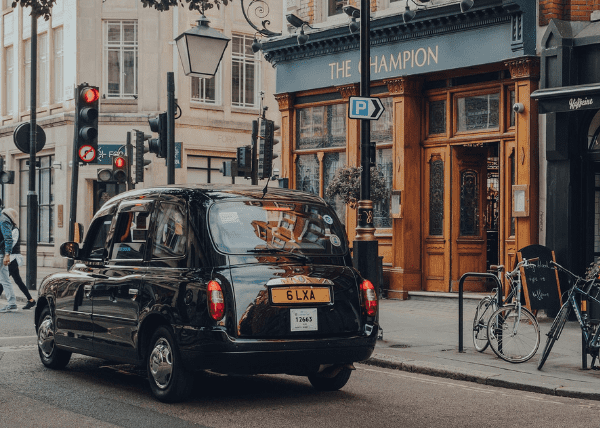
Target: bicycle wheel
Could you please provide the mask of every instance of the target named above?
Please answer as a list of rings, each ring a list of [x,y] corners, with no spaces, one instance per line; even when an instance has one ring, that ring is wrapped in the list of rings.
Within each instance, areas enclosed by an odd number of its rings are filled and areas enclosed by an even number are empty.
[[[527,361],[535,354],[539,346],[540,340],[539,327],[536,319],[530,311],[523,307],[518,311],[516,304],[510,304],[500,308],[493,313],[488,324],[488,337],[492,349],[497,356],[508,362],[515,363],[519,363]]]
[[[487,332],[487,326],[492,313],[497,309],[497,303],[495,299],[491,297],[485,297],[479,302],[477,306],[473,323],[473,343],[475,348],[478,352],[482,352],[487,348],[489,344]]]
[[[538,364],[538,370],[541,370],[548,357],[551,350],[555,342],[559,337],[565,325],[569,315],[571,309],[570,302],[568,301],[563,304],[553,322],[547,335],[548,337],[540,360]]]

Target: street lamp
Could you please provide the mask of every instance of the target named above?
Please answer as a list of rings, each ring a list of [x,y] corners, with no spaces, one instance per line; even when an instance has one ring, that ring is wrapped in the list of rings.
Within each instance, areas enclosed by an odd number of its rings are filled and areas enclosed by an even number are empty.
[[[185,75],[203,78],[214,77],[230,39],[219,31],[209,27],[209,21],[203,14],[198,21],[197,26],[179,35],[175,40],[180,56]]]

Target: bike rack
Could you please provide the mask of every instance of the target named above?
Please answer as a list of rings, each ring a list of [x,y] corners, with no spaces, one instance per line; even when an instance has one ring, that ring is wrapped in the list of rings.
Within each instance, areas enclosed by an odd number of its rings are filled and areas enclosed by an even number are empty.
[[[473,277],[488,278],[492,279],[497,282],[498,290],[498,307],[502,306],[503,292],[502,285],[497,275],[490,273],[471,272],[467,272],[460,277],[459,284],[459,327],[459,346],[458,353],[464,353],[463,346],[463,291],[464,281],[469,277]]]

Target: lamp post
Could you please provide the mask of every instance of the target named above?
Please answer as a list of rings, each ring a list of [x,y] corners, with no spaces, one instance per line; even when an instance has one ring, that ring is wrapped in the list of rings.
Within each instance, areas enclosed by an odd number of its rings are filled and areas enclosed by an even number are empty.
[[[375,230],[373,222],[373,205],[370,194],[370,183],[371,179],[370,168],[370,120],[361,119],[360,143],[361,173],[360,196],[357,208],[357,220],[356,235],[353,244],[353,251],[354,265],[364,278],[368,279],[378,287],[377,280],[378,254],[378,242],[375,238]],[[370,0],[361,0],[360,39],[360,97],[370,97]]]
[[[35,291],[37,283],[37,250],[38,216],[38,200],[35,188],[36,154],[37,131],[36,116],[37,53],[37,17],[35,5],[32,5],[31,20],[31,58],[30,103],[30,135],[29,158],[29,181],[27,197],[27,249],[26,262],[27,266],[26,275],[27,288]]]

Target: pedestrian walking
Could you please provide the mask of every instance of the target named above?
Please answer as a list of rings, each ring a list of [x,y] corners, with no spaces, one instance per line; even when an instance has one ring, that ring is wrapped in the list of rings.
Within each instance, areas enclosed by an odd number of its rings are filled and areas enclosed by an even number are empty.
[[[9,274],[13,279],[27,299],[27,302],[23,309],[29,309],[35,306],[36,302],[32,297],[27,287],[21,278],[19,268],[23,263],[23,257],[20,253],[20,231],[18,227],[18,222],[15,217],[14,222],[14,227],[12,231],[13,245],[11,255],[10,254]]]
[[[16,299],[9,276],[9,271],[8,267],[10,263],[10,256],[12,252],[13,242],[12,231],[16,224],[17,214],[15,210],[11,208],[5,208],[0,215],[0,255],[2,255],[2,265],[0,269],[0,284],[2,285],[7,298],[7,305],[0,309],[0,312],[8,312],[17,310]]]

